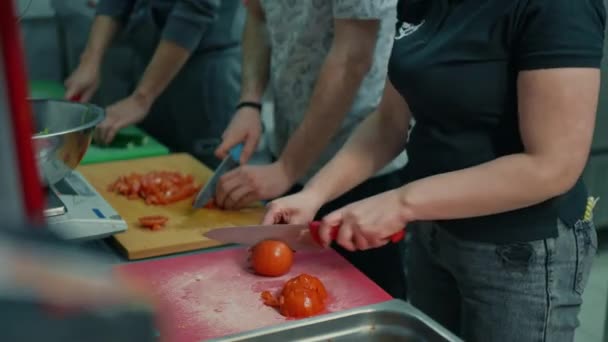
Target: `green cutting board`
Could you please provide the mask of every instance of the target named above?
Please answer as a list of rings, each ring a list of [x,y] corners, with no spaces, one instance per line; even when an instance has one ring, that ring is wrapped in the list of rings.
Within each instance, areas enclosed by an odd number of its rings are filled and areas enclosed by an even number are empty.
[[[59,82],[44,80],[30,80],[29,84],[30,88],[30,97],[37,99],[64,99],[65,87]]]
[[[113,142],[108,146],[100,146],[92,143],[81,162],[82,165],[112,161],[134,159],[148,157],[165,155],[169,154],[169,149],[150,136],[140,129],[134,126],[130,126],[123,129],[119,132]]]
[[[124,160],[165,155],[169,154],[169,149],[148,135],[140,129],[134,126],[130,126],[120,131],[110,146],[100,146],[93,144],[90,146],[81,163],[82,164],[89,164],[120,160]],[[30,80],[30,98],[64,99],[65,89],[61,83],[44,80]]]

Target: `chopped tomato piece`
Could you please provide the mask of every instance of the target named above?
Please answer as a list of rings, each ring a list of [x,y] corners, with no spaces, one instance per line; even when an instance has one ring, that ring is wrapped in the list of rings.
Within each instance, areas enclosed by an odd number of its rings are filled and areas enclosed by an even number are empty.
[[[210,201],[206,204],[205,204],[204,208],[211,209],[217,209],[219,208],[215,205],[215,201],[213,199]]]
[[[201,185],[196,184],[193,175],[184,175],[178,172],[160,171],[153,171],[145,174],[132,173],[118,177],[115,182],[108,186],[108,191],[113,192],[131,199],[141,198],[149,205],[165,205],[177,202],[188,198],[196,194],[201,187]]]
[[[268,291],[264,291],[261,293],[261,297],[263,301],[264,305],[272,307],[279,307],[280,305],[278,299]]]
[[[168,217],[158,215],[156,216],[149,216],[141,217],[139,218],[139,222],[142,227],[148,228],[152,230],[159,230],[169,221]]]
[[[155,215],[157,216],[150,216],[140,217],[139,220],[140,224],[144,225],[145,226],[149,226],[158,224],[162,225],[166,223],[168,221],[168,217],[159,215]]]

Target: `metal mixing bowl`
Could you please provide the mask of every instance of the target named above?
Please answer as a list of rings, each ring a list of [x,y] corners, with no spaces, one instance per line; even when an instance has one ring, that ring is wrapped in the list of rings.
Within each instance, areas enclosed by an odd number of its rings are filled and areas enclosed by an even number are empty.
[[[61,100],[39,99],[30,100],[32,108],[36,134],[32,137],[38,169],[41,181],[44,186],[53,185],[62,179],[78,165],[84,156],[90,144],[95,127],[104,119],[105,113],[103,109],[94,105],[71,102]]]

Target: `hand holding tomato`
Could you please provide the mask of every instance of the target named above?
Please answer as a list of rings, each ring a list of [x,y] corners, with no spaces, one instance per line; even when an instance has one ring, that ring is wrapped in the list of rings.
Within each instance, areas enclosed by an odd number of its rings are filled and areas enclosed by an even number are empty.
[[[392,235],[404,229],[407,223],[411,221],[411,214],[404,207],[397,190],[391,190],[351,204],[333,212],[323,218],[319,233],[322,243],[327,246],[332,242],[331,237],[332,227],[340,227],[336,241],[340,245],[349,251],[364,250],[380,247],[391,241]]]
[[[241,209],[259,200],[266,200],[275,198],[287,192],[294,182],[287,174],[283,166],[279,161],[269,165],[248,165],[242,166],[223,175],[218,183],[215,198],[217,206],[223,209]]]

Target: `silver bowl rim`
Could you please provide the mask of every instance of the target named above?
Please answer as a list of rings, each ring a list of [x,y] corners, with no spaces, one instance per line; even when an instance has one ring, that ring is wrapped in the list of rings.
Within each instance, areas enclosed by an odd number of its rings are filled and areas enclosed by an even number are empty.
[[[105,111],[100,107],[96,105],[88,103],[76,103],[71,101],[56,99],[30,98],[27,98],[29,102],[50,102],[48,101],[83,105],[90,109],[98,111],[102,114],[97,118],[87,123],[76,127],[58,132],[51,133],[45,134],[36,134],[32,136],[33,140],[43,139],[67,134],[71,133],[85,130],[96,126],[100,123],[105,119]]]

